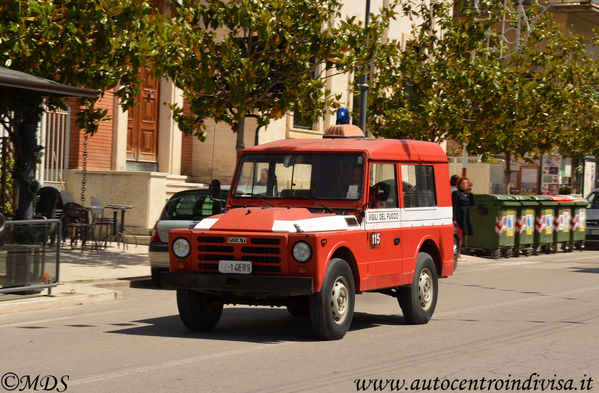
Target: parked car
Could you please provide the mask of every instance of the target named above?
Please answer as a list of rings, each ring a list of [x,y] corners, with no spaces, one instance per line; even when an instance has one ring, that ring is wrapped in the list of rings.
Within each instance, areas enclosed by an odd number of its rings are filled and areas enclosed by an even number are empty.
[[[204,201],[209,195],[209,188],[198,188],[179,192],[173,195],[167,202],[163,209],[160,217],[153,228],[151,240],[149,248],[149,260],[151,271],[152,279],[156,285],[160,285],[160,272],[169,270],[169,259],[168,238],[170,229],[189,228],[193,226],[204,218],[219,212],[221,207],[216,204],[210,204],[204,205]],[[223,209],[228,196],[229,186],[223,186],[217,199],[221,200]],[[206,205],[210,207],[206,211]],[[213,210],[210,206],[215,206]]]
[[[586,239],[585,244],[588,246],[595,246],[595,247],[599,245],[599,189],[595,189],[594,191],[589,194],[586,198],[588,200],[589,204],[586,211]]]

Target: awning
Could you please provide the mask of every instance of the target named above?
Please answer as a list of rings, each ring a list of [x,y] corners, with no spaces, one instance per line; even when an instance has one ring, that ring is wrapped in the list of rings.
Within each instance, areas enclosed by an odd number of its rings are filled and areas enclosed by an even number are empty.
[[[26,90],[54,95],[81,97],[90,98],[94,97],[99,93],[95,90],[65,85],[51,80],[35,76],[22,72],[10,69],[4,67],[0,67],[0,88],[5,87]]]

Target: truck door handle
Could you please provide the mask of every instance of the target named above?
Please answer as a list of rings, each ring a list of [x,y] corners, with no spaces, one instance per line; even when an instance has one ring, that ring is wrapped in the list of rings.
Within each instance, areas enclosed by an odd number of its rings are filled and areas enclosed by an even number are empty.
[[[400,239],[399,237],[395,237],[394,240],[394,245],[396,245],[396,246],[400,244]]]

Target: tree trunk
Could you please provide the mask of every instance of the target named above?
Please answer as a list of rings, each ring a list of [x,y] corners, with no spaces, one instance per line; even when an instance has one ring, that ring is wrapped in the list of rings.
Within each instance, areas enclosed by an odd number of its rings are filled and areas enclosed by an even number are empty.
[[[16,160],[15,163],[15,172],[18,173],[18,186],[19,190],[18,197],[18,207],[15,213],[16,220],[24,220],[31,219],[33,214],[33,198],[37,190],[33,189],[35,177],[36,161],[35,153],[37,146],[36,134],[37,130],[37,116],[26,116],[21,123],[17,126],[16,133],[16,140],[18,142],[14,144]]]
[[[576,190],[578,183],[578,175],[577,168],[579,164],[579,157],[576,155],[571,158],[571,171],[570,184],[571,192],[572,194],[577,193]]]
[[[504,181],[505,189],[505,193],[509,195],[510,193],[510,185],[511,165],[511,154],[506,152],[505,156],[506,156],[505,160]]]
[[[244,133],[245,117],[243,116],[238,120],[236,134],[237,132],[236,149],[237,153],[238,153],[245,147],[244,140]]]

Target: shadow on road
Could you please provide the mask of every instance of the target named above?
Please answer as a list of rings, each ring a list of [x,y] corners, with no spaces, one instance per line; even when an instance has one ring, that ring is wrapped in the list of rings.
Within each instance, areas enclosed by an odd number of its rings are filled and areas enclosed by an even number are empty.
[[[599,267],[597,268],[583,267],[579,267],[581,268],[572,268],[570,269],[574,272],[581,273],[592,273],[599,274]]]
[[[193,332],[185,328],[178,315],[174,315],[135,321],[135,323],[145,325],[110,331],[108,333],[132,335],[165,337],[191,338],[209,340],[250,342],[259,343],[274,343],[286,341],[303,342],[322,341],[313,334],[308,317],[293,317],[283,308],[272,308],[259,307],[245,308],[226,308],[219,323],[213,330],[206,332]],[[355,313],[350,332],[374,327],[382,325],[405,325],[406,323],[403,317],[394,315],[375,315],[363,313]]]
[[[168,290],[160,286],[157,286],[152,280],[152,279],[146,276],[147,277],[142,277],[134,278],[130,280],[130,287],[133,288],[139,289],[160,290]],[[125,277],[124,280],[128,280]]]

